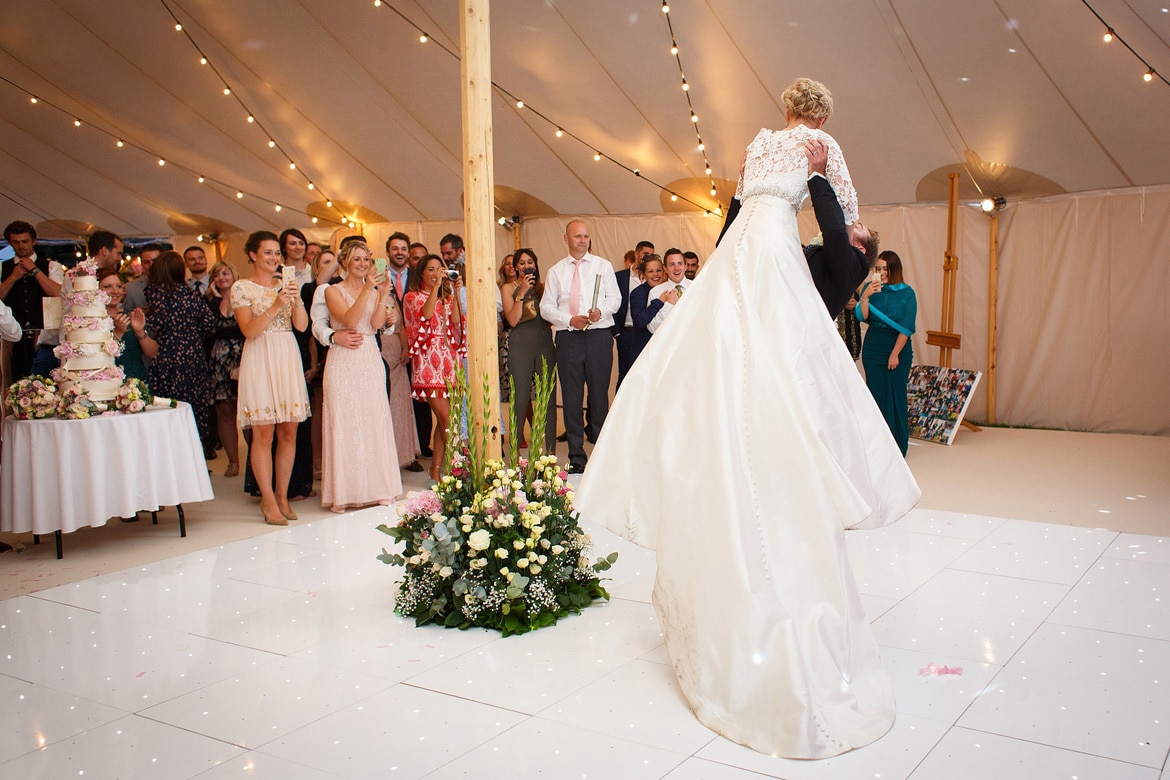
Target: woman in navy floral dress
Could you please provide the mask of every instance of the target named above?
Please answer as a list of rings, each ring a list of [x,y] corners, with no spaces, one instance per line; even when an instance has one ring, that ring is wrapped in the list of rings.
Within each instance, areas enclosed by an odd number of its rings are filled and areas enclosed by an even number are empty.
[[[186,269],[182,258],[177,252],[169,251],[157,257],[150,269],[145,294],[148,305],[146,328],[158,344],[158,354],[149,365],[149,385],[154,394],[191,403],[201,440],[205,440],[209,430],[209,412],[211,400],[210,370],[204,345],[205,338],[211,334],[215,326],[214,317],[202,297],[185,284]]]

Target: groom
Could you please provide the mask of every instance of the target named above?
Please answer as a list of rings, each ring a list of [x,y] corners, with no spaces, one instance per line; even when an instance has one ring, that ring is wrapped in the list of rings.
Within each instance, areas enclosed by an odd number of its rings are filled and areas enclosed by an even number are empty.
[[[870,267],[877,255],[878,246],[877,237],[858,221],[850,229],[846,226],[844,214],[834,191],[825,175],[828,147],[822,140],[812,139],[807,142],[804,150],[809,162],[808,188],[823,239],[821,245],[811,244],[805,248],[805,254],[815,285],[827,308],[831,318],[836,318],[869,272]]]
[[[858,221],[851,232],[846,225],[843,211],[825,174],[828,146],[822,141],[812,138],[803,149],[809,162],[808,188],[823,241],[821,245],[810,245],[804,249],[815,286],[826,306],[830,317],[834,319],[839,315],[854,292],[868,274],[870,266],[876,258],[878,245],[876,236]],[[741,202],[733,197],[723,227],[717,241],[717,245],[738,214]]]

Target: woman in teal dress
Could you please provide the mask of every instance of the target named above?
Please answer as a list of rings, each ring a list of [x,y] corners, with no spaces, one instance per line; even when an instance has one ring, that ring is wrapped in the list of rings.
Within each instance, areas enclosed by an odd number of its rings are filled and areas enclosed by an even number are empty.
[[[903,455],[907,453],[909,436],[907,386],[913,356],[911,338],[916,326],[917,305],[914,290],[904,282],[902,261],[895,252],[886,250],[880,253],[873,269],[880,276],[864,289],[856,306],[855,313],[858,319],[868,323],[862,350],[862,360],[867,384]]]
[[[127,379],[134,378],[148,382],[148,373],[144,358],[152,358],[157,355],[158,345],[145,331],[145,313],[140,309],[136,309],[128,314],[123,312],[122,304],[125,299],[125,287],[114,269],[104,269],[98,273],[99,287],[110,295],[110,301],[107,305],[108,314],[115,322],[114,338],[120,340],[124,345],[122,354],[116,358],[116,364],[122,368]]]

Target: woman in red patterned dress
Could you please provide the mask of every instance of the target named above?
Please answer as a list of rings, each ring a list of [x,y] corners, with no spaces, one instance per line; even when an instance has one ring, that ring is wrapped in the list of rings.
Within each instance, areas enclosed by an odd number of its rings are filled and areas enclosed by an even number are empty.
[[[444,459],[449,410],[447,383],[453,380],[460,352],[465,352],[464,332],[458,294],[462,283],[457,274],[453,280],[448,279],[445,263],[438,255],[427,255],[411,270],[403,304],[412,368],[412,394],[415,399],[427,401],[436,418],[433,434],[431,478],[438,480]]]

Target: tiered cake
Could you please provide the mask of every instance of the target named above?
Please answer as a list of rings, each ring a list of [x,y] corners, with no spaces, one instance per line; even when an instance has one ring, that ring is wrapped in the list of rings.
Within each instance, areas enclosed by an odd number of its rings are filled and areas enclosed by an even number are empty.
[[[113,400],[124,382],[124,373],[114,359],[121,353],[123,344],[113,337],[114,322],[107,312],[110,295],[99,289],[97,277],[93,273],[96,269],[87,261],[70,270],[73,291],[61,293],[65,303],[66,312],[62,318],[61,342],[54,352],[61,362],[61,367],[52,373],[62,392],[76,385],[81,387],[94,402],[107,402]]]

